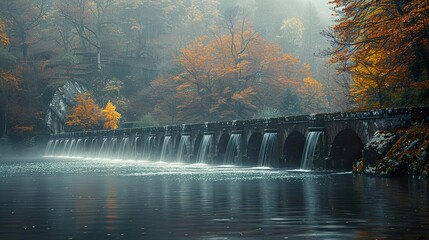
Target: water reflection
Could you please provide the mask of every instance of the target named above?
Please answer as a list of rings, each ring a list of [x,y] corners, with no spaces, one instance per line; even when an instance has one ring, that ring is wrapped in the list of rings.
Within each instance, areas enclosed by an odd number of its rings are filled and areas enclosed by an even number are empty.
[[[222,168],[218,167],[145,163],[138,161],[113,161],[74,159],[54,159],[24,160],[3,160],[0,165],[0,191],[4,193],[0,199],[0,238],[5,239],[104,239],[108,238],[123,239],[243,239],[401,239],[415,239],[429,235],[429,200],[427,192],[427,182],[412,180],[371,178],[325,172],[310,172],[267,170],[258,170],[247,168]]]

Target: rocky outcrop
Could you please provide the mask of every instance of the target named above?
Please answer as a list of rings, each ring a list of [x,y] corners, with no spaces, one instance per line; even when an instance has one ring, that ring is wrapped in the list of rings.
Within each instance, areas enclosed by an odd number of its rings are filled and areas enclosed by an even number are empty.
[[[67,121],[66,116],[67,108],[75,105],[75,94],[83,92],[87,90],[84,86],[76,81],[71,80],[66,82],[63,86],[59,87],[54,94],[51,101],[48,106],[45,117],[45,122],[47,126],[51,131],[53,133],[59,133],[63,132]]]
[[[390,176],[416,176],[425,178],[429,178],[429,124],[425,123],[412,126],[408,128],[391,131],[378,131],[371,140],[365,147],[363,153],[363,158],[356,162],[353,169],[355,173],[362,173],[371,175]]]

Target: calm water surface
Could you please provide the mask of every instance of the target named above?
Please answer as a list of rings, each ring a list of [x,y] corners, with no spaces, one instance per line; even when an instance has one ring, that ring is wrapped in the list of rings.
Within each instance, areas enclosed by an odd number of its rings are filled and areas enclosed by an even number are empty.
[[[10,158],[0,160],[0,239],[429,239],[429,205],[428,182],[415,180],[374,178],[355,176],[349,173],[312,172],[243,168],[168,164],[139,161],[43,158]]]

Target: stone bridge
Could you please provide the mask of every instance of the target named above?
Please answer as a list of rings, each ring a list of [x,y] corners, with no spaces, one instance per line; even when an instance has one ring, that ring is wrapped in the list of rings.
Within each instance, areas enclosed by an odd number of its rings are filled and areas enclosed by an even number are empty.
[[[377,130],[388,130],[408,126],[412,123],[413,119],[429,112],[429,108],[399,108],[397,109],[385,109],[357,112],[346,112],[263,119],[226,121],[222,122],[209,122],[198,124],[189,124],[142,128],[125,128],[114,130],[104,130],[85,132],[71,132],[51,135],[50,145],[60,145],[73,139],[80,143],[79,150],[86,154],[99,152],[103,147],[104,143],[114,139],[116,146],[111,146],[112,154],[119,151],[124,154],[131,152],[135,156],[145,156],[155,161],[169,159],[176,159],[179,149],[182,153],[182,162],[197,163],[198,154],[206,136],[211,136],[205,153],[206,163],[221,165],[225,164],[225,155],[228,150],[228,144],[234,135],[241,139],[233,152],[233,165],[259,166],[261,148],[265,148],[264,137],[268,135],[275,136],[272,140],[269,167],[294,168],[300,168],[303,155],[307,148],[306,141],[313,131],[320,133],[315,143],[315,152],[310,162],[309,169],[351,169],[352,162],[362,156],[362,149]],[[179,143],[185,136],[189,143],[184,145]],[[65,149],[66,145],[60,147]]]

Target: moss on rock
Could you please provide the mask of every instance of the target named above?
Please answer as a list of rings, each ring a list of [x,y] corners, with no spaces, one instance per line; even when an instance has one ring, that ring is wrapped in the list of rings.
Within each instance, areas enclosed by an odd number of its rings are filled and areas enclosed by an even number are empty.
[[[416,176],[428,178],[429,168],[428,152],[429,150],[429,124],[414,125],[408,128],[394,131],[392,133],[400,137],[387,152],[387,153],[382,156],[373,164],[368,165],[363,172],[367,174],[375,174],[383,176]],[[365,159],[361,160],[365,162]]]

